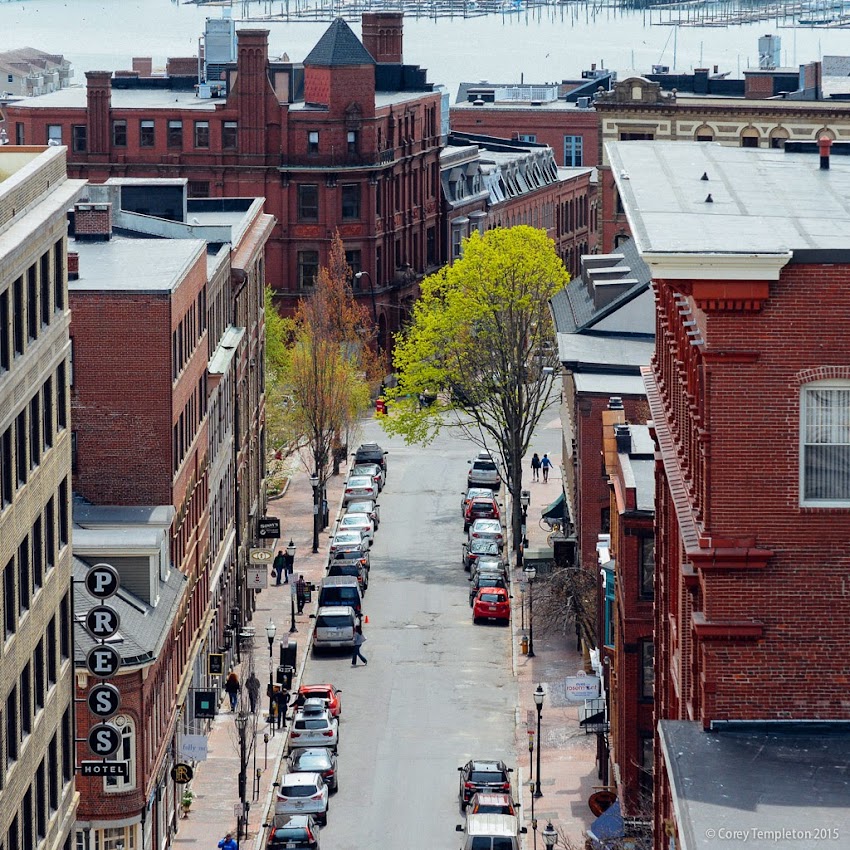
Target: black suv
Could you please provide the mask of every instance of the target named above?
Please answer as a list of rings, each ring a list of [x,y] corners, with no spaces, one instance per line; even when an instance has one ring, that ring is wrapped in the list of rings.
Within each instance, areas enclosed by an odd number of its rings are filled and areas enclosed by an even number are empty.
[[[460,772],[459,797],[461,809],[465,810],[473,794],[477,792],[490,793],[511,793],[511,784],[509,774],[513,771],[501,761],[495,760],[471,760],[457,770]]]
[[[354,454],[354,464],[367,463],[373,463],[379,465],[383,470],[385,480],[387,476],[387,452],[382,449],[377,443],[363,443]]]

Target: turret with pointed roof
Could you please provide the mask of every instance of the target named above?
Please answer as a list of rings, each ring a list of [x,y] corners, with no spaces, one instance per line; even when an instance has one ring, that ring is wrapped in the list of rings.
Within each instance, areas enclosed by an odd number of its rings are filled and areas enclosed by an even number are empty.
[[[304,60],[304,67],[313,65],[326,67],[341,66],[374,65],[375,61],[344,19],[340,17],[335,19],[308,55]]]

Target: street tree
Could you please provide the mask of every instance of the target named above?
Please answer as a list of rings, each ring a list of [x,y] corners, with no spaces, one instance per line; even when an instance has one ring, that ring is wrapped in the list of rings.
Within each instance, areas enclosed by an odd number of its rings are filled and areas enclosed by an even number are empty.
[[[414,308],[411,324],[397,338],[393,359],[399,385],[388,392],[393,402],[393,415],[383,420],[386,431],[426,445],[445,427],[456,427],[499,460],[500,473],[511,496],[513,542],[518,553],[521,545],[522,461],[544,410],[552,403],[552,387],[558,366],[549,301],[570,279],[546,232],[525,225],[507,229],[493,229],[482,235],[475,231],[463,244],[463,257],[423,281],[421,297]]]

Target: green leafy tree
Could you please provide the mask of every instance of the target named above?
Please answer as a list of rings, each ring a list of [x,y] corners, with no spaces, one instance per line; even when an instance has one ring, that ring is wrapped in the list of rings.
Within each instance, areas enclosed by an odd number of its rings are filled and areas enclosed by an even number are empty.
[[[393,401],[393,415],[384,419],[384,429],[411,442],[428,443],[446,426],[458,428],[500,460],[500,472],[511,496],[513,535],[517,552],[521,544],[521,517],[522,461],[543,412],[549,404],[558,364],[548,300],[570,280],[546,232],[525,225],[507,229],[493,229],[482,236],[475,231],[464,243],[462,258],[423,281],[421,298],[415,306],[410,326],[397,337],[393,360],[400,384],[388,392]]]

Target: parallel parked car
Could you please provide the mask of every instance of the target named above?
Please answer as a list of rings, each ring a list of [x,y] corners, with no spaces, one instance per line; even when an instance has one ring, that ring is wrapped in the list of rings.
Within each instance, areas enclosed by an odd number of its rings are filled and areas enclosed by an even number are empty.
[[[472,796],[468,806],[468,814],[499,814],[516,816],[518,804],[513,801],[511,795],[502,793],[495,794],[485,793],[477,793]]]
[[[480,557],[501,558],[501,548],[500,544],[494,541],[482,538],[473,540],[463,544],[463,561],[464,569],[468,571]]]
[[[495,490],[500,488],[500,478],[497,466],[490,453],[486,451],[481,451],[475,459],[469,461],[470,469],[468,472],[468,487],[489,487]]]
[[[346,530],[339,531],[333,536],[329,551],[331,555],[338,551],[345,550],[352,551],[363,551],[368,548],[368,540],[365,540],[360,530]]]
[[[504,536],[500,520],[488,519],[478,519],[473,522],[469,529],[469,542],[476,540],[489,540],[498,543],[500,547],[504,545]]]
[[[379,492],[383,489],[385,481],[384,471],[381,465],[374,463],[356,463],[349,472],[349,477],[355,477],[366,476],[371,477],[374,483],[377,484]]]
[[[278,787],[275,809],[275,815],[308,814],[313,814],[319,822],[324,825],[327,821],[329,792],[326,784],[318,772],[306,772],[302,773],[288,773],[283,776]]]
[[[502,793],[511,794],[510,774],[513,768],[508,768],[502,760],[489,760],[473,759],[457,769],[460,773],[459,796],[461,808],[465,809],[474,793],[479,792]]]
[[[372,521],[367,514],[361,513],[347,512],[340,520],[338,526],[338,533],[344,531],[358,530],[361,534],[362,538],[367,541],[370,546],[373,545],[375,529]]]
[[[483,572],[476,573],[470,584],[469,597],[469,605],[472,607],[479,590],[484,587],[490,587],[503,588],[507,589],[508,585],[503,573]]]
[[[510,620],[510,598],[507,590],[503,588],[491,587],[480,587],[478,592],[473,602],[473,623],[477,623],[481,620],[495,620],[508,624]]]
[[[470,580],[474,582],[481,573],[495,573],[502,577],[507,584],[508,578],[508,568],[506,563],[503,559],[490,556],[480,556],[473,564],[470,571]]]
[[[370,570],[370,555],[368,547],[359,546],[349,550],[343,549],[334,552],[330,554],[328,567],[332,567],[336,563],[340,563],[355,562],[362,566],[367,572]]]
[[[366,499],[373,500],[377,500],[378,494],[378,488],[370,476],[353,476],[348,479],[343,496],[344,503]]]
[[[375,463],[381,466],[384,472],[385,480],[387,472],[387,458],[388,452],[384,451],[377,443],[364,443],[358,448],[354,454],[354,460],[355,464],[364,463]]]
[[[464,531],[466,532],[474,521],[478,519],[500,519],[500,514],[499,505],[491,495],[490,497],[477,497],[470,500],[467,505],[464,515]]]
[[[322,683],[323,684],[309,684],[300,686],[294,704],[297,708],[301,708],[308,699],[323,699],[332,716],[338,718],[341,713],[341,690],[337,689],[334,685]]]
[[[462,493],[461,508],[461,515],[464,516],[468,503],[473,499],[479,497],[485,497],[489,498],[493,496],[493,492],[492,488],[486,487],[471,487]]]
[[[319,831],[316,820],[312,815],[276,815],[271,825],[266,846],[270,850],[284,850],[293,850],[319,850]]]
[[[368,577],[369,573],[360,559],[350,559],[340,558],[332,561],[328,569],[328,576],[344,576],[355,577],[359,581],[361,597],[368,588]]]
[[[359,500],[346,503],[346,512],[351,513],[365,513],[372,519],[376,531],[380,524],[380,504],[371,500]]]
[[[287,759],[288,772],[297,773],[312,772],[319,773],[327,786],[330,793],[335,793],[338,789],[338,758],[330,749],[319,747],[312,748],[298,748],[291,751]]]
[[[333,717],[322,699],[308,699],[295,715],[290,732],[291,746],[303,747],[314,746],[327,747],[336,752],[339,740],[337,719]]]

